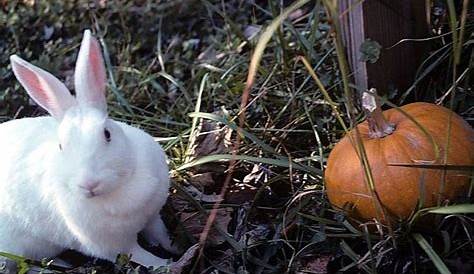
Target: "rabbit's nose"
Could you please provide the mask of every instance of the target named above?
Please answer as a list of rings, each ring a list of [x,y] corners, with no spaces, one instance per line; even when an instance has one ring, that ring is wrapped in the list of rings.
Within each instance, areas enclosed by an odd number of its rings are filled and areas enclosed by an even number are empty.
[[[98,181],[88,180],[90,181],[86,181],[79,185],[79,187],[88,191],[91,192],[99,185],[99,183]]]

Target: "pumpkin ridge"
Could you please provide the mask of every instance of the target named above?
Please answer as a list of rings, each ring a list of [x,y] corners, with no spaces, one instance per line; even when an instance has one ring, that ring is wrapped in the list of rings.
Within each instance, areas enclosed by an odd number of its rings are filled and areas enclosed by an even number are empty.
[[[397,162],[404,161],[409,161],[413,162],[410,151],[409,152],[405,146],[407,142],[404,135],[402,135],[398,131],[397,135],[393,135],[391,142],[396,142],[396,145],[394,145],[397,149],[403,152],[396,154],[403,157],[398,157]],[[400,173],[408,173],[413,176],[414,173],[419,179],[421,176],[421,170],[416,169],[407,167],[407,168],[391,166],[388,165],[387,158],[384,158],[385,162],[386,169],[392,171],[395,169],[397,170],[396,174],[400,175]],[[414,179],[413,182],[405,180],[400,182],[402,176],[394,176],[393,179],[400,183],[399,184],[405,186],[400,191],[406,195],[411,194],[418,196],[419,192],[418,188],[414,191],[410,191],[406,192],[407,191],[405,188],[407,184],[409,186],[415,183],[418,187],[418,184]],[[416,203],[403,207],[402,211],[406,214],[398,212],[397,217],[403,219],[403,216],[407,216],[407,210],[410,215],[416,205]]]

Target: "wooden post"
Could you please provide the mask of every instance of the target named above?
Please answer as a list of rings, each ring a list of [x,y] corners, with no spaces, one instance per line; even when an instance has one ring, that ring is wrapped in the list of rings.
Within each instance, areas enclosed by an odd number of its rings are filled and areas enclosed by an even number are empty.
[[[423,43],[417,42],[404,42],[394,47],[390,47],[403,39],[428,37],[428,29],[425,17],[425,1],[398,0],[394,1],[386,0],[341,0],[339,4],[343,29],[343,35],[350,65],[354,74],[353,76],[355,84],[362,90],[375,88],[382,93],[395,88],[401,93],[409,87],[415,78],[416,71],[422,60],[423,54]],[[382,46],[379,60],[373,64],[360,61],[361,57],[360,46],[367,38],[376,41]]]

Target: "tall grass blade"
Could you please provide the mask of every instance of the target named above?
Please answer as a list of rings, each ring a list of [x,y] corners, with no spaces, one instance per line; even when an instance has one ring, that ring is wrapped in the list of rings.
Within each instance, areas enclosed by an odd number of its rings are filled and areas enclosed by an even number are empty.
[[[358,255],[343,239],[340,244],[340,246],[343,252],[349,257],[353,260],[353,263],[339,270],[341,272],[343,272],[350,269],[351,268],[356,266],[361,268],[367,273],[372,274],[372,272],[367,266],[363,264],[359,264],[360,255]]]
[[[421,234],[417,233],[413,233],[413,237],[417,242],[419,245],[425,252],[434,264],[438,271],[442,274],[451,274],[451,272],[444,263],[438,255],[433,249],[432,247]]]
[[[311,0],[300,0],[295,2],[290,6],[283,11],[279,16],[277,16],[263,32],[260,37],[258,41],[251,59],[245,87],[243,93],[241,103],[241,109],[244,109],[246,107],[249,97],[250,91],[254,83],[258,68],[263,55],[265,49],[268,43],[276,31],[282,23],[291,13],[310,1]],[[245,116],[245,112],[242,112],[240,116],[239,124],[242,128]]]
[[[323,0],[325,6],[328,12],[328,14],[332,19],[334,27],[333,30],[334,33],[333,40],[336,46],[337,57],[342,79],[346,106],[349,119],[351,123],[351,127],[355,125],[356,110],[353,102],[354,100],[352,90],[349,83],[349,67],[346,56],[345,49],[342,39],[342,28],[340,20],[340,15],[338,5],[338,1]],[[354,146],[364,172],[365,181],[373,201],[373,205],[376,210],[377,219],[384,219],[388,224],[388,228],[391,235],[393,233],[388,215],[380,200],[379,196],[375,188],[375,183],[364,145],[361,136],[357,127],[355,126],[351,132],[352,134],[347,135]]]
[[[474,204],[458,204],[460,205],[445,206],[432,209],[428,211],[429,213],[440,214],[448,214],[446,215],[453,214],[465,214],[474,213]]]
[[[190,131],[188,143],[186,153],[186,161],[187,163],[190,159],[192,147],[193,147],[196,139],[196,135],[197,131],[196,129],[199,117],[195,116],[192,121],[191,131]],[[203,91],[207,82],[210,73],[206,73],[203,77],[201,81],[201,82],[198,95],[195,106],[195,111],[196,113],[200,112],[202,97]]]
[[[288,159],[276,159],[260,157],[249,156],[243,155],[221,154],[216,154],[212,155],[204,156],[195,160],[186,163],[182,165],[176,169],[178,171],[187,169],[196,166],[211,162],[228,161],[232,160],[245,161],[253,163],[262,163],[277,166],[296,169],[316,175],[322,175],[322,172],[316,168],[289,161]]]

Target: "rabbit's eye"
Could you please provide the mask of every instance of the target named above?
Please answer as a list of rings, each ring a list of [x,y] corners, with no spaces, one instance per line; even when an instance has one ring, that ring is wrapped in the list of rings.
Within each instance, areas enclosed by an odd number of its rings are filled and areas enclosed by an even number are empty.
[[[59,144],[59,150],[61,150],[62,152],[63,149],[61,144]]]
[[[104,131],[104,136],[107,142],[110,142],[111,140],[111,135],[109,130],[105,128]]]

